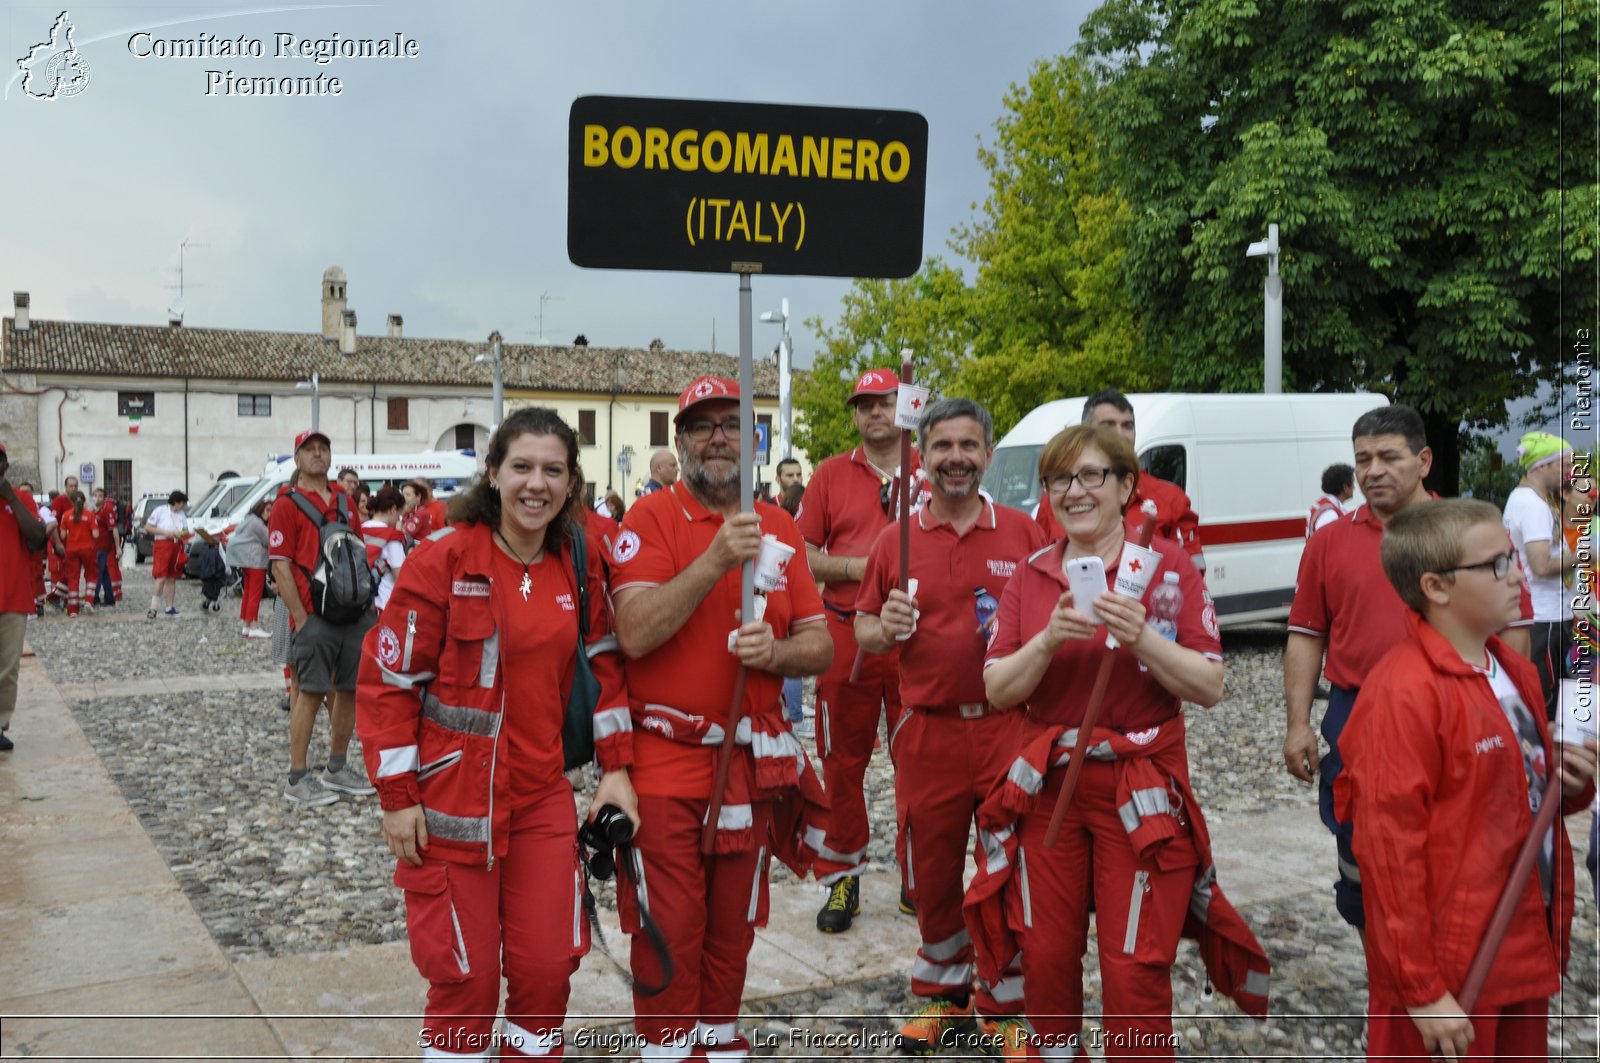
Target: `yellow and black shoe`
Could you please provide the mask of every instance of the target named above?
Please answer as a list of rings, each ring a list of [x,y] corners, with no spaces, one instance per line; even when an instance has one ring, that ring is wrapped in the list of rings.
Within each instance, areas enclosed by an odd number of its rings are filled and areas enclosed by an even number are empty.
[[[974,1009],[971,1000],[962,1005],[943,998],[932,998],[910,1017],[897,1036],[897,1047],[902,1054],[924,1055],[955,1046],[975,1033]]]
[[[818,930],[827,933],[841,933],[849,930],[855,916],[860,915],[860,897],[859,878],[855,876],[846,876],[834,881],[827,900],[817,916],[816,921]]]
[[[916,915],[916,910],[915,903],[911,897],[906,886],[902,884],[898,905],[898,909],[900,913],[908,915]]]

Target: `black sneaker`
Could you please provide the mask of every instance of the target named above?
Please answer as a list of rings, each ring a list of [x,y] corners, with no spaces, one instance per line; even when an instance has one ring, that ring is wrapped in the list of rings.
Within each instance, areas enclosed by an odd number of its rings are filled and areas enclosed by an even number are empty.
[[[915,904],[910,896],[906,886],[902,884],[898,906],[898,910],[903,914],[915,916],[916,912]]]
[[[14,744],[5,733],[0,732],[0,752],[8,752],[14,750]]]
[[[849,930],[855,916],[860,915],[860,899],[859,878],[855,876],[846,876],[837,880],[832,886],[827,900],[817,916],[816,923],[819,930],[826,933],[841,933]]]

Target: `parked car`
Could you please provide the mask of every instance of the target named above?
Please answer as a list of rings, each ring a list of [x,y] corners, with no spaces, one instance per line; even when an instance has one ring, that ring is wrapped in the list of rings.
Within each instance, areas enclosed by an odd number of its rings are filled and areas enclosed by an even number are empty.
[[[133,541],[135,545],[136,563],[142,564],[153,555],[153,537],[144,530],[151,513],[166,502],[167,495],[146,495],[133,505],[131,525]]]

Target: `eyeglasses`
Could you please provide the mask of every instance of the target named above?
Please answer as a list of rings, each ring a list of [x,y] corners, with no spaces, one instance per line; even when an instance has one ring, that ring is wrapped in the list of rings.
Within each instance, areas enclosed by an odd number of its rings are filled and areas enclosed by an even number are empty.
[[[1484,561],[1470,564],[1463,564],[1440,570],[1436,570],[1434,574],[1443,575],[1461,571],[1480,569],[1490,569],[1495,579],[1504,579],[1510,570],[1511,565],[1517,556],[1514,549]]]
[[[739,416],[731,416],[719,421],[701,419],[688,422],[683,428],[683,434],[692,441],[701,442],[709,440],[715,431],[720,428],[725,438],[731,440],[738,438],[741,425]]]
[[[1113,471],[1110,467],[1087,467],[1075,473],[1059,473],[1043,478],[1043,483],[1050,494],[1063,494],[1068,491],[1075,480],[1087,490],[1093,490],[1102,486]]]

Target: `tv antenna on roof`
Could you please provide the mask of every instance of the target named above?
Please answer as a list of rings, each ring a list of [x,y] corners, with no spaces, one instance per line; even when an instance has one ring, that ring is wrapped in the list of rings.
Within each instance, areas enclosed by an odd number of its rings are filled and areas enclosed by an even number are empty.
[[[539,323],[538,332],[538,343],[542,345],[546,344],[545,333],[545,304],[550,301],[563,299],[564,297],[550,295],[546,292],[538,295],[538,319]]]
[[[202,247],[207,246],[196,243],[186,236],[179,244],[179,262],[177,267],[178,283],[174,285],[168,285],[169,290],[175,288],[179,294],[168,309],[169,319],[172,323],[182,323],[184,308],[184,296],[186,288],[185,265],[185,253],[188,246]]]

